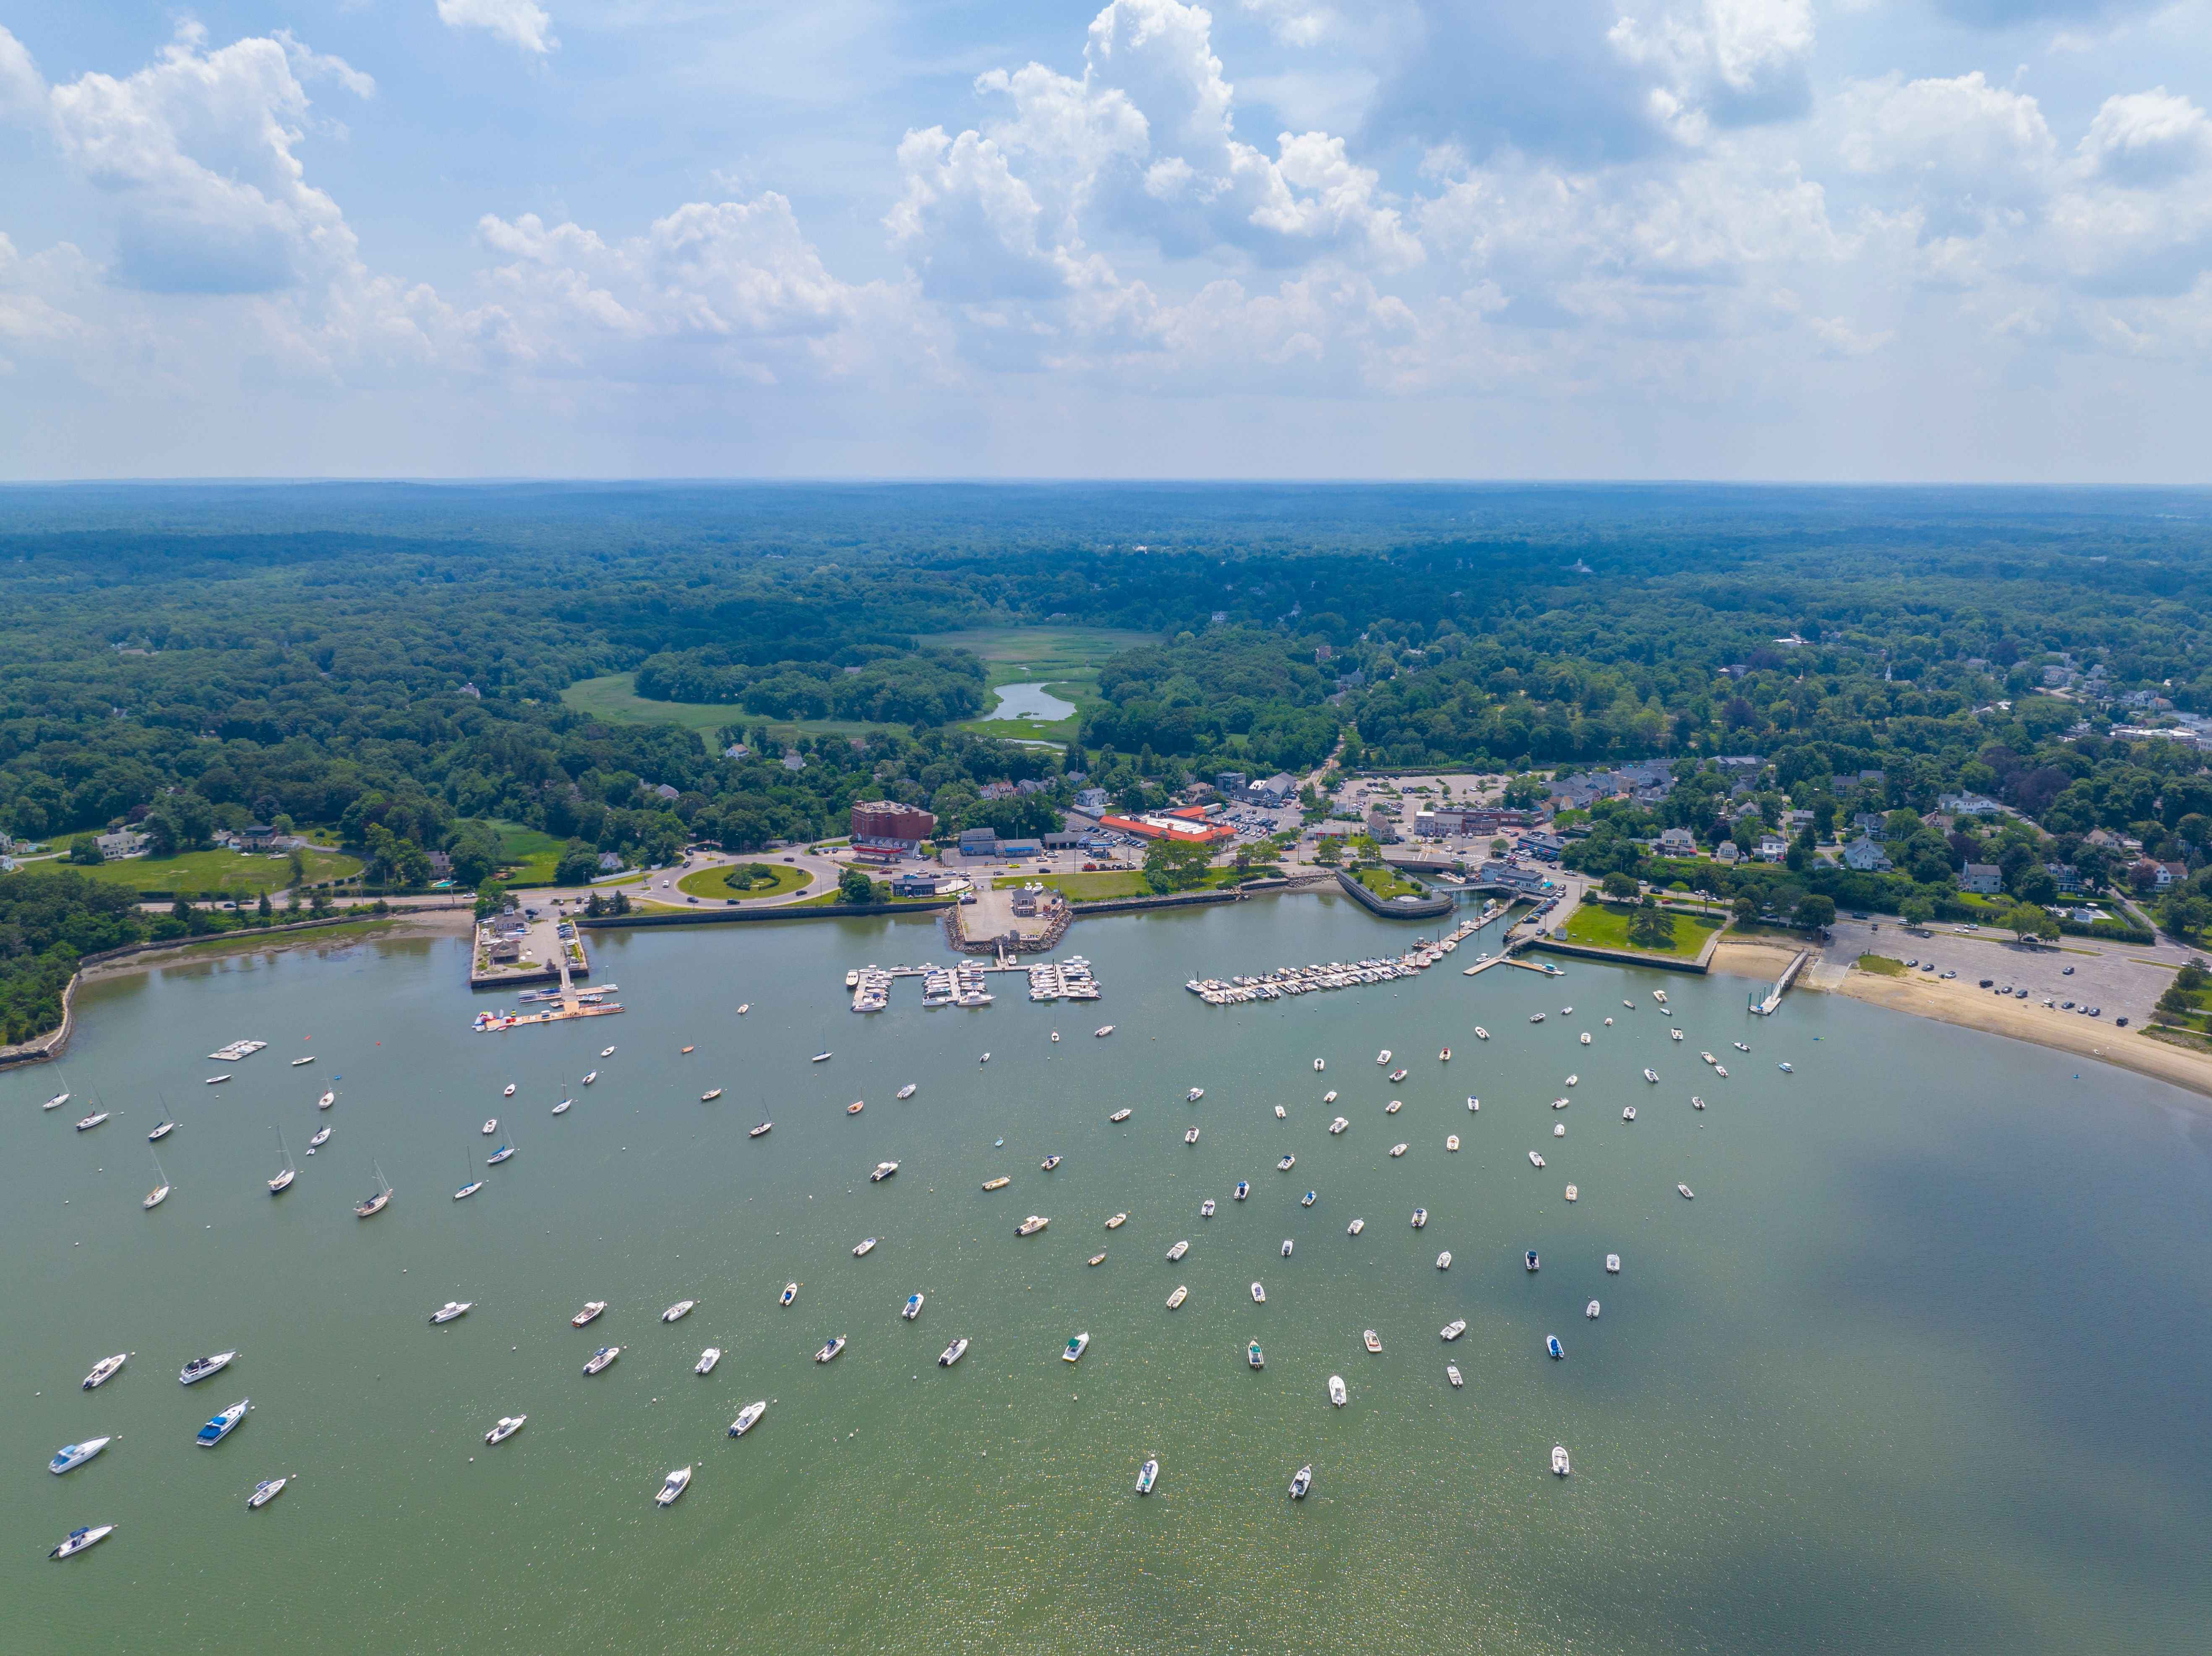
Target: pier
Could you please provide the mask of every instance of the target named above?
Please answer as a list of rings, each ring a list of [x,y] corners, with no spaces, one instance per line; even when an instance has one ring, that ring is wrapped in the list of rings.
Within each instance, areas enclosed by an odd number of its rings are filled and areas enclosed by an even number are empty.
[[[1184,986],[1210,1005],[1233,1005],[1283,999],[1312,992],[1401,980],[1416,975],[1446,959],[1462,943],[1503,913],[1493,907],[1478,918],[1463,922],[1456,929],[1430,942],[1418,941],[1401,955],[1287,967],[1259,974],[1188,980]],[[1488,957],[1469,970],[1478,971],[1507,959],[1502,955]]]
[[[891,987],[899,978],[922,978],[925,1007],[931,1010],[945,1005],[977,1010],[995,1001],[987,980],[989,974],[1022,973],[1028,976],[1028,998],[1035,1004],[1063,1000],[1085,1001],[1100,999],[1103,991],[1083,955],[1072,955],[1060,961],[1023,962],[1001,951],[989,964],[968,960],[941,967],[932,962],[884,968],[872,964],[847,973],[845,984],[853,992],[851,1010],[865,1013],[887,1010]]]
[[[519,1004],[553,1002],[543,1010],[522,1014],[499,1010],[477,1013],[472,1027],[476,1033],[488,1033],[623,1013],[623,1005],[605,998],[616,986],[586,990],[575,986],[570,971],[572,958],[581,966],[584,957],[581,943],[570,927],[565,938],[556,931],[556,942],[562,945],[556,957],[558,990],[536,992],[519,998]],[[482,953],[483,928],[480,928],[478,948]],[[479,980],[472,974],[472,986],[480,986]]]
[[[1814,956],[1814,950],[1800,950],[1762,998],[1751,1000],[1748,1010],[1758,1016],[1771,1016],[1778,1007],[1784,995],[1805,966]]]

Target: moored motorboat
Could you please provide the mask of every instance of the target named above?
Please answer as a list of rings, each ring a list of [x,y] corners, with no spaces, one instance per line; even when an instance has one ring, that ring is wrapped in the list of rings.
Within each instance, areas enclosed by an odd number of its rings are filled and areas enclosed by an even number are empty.
[[[1555,1360],[1563,1359],[1564,1350],[1562,1344],[1555,1335],[1547,1334],[1545,1338],[1545,1349],[1547,1356]]]
[[[1293,1477],[1289,1487],[1289,1497],[1293,1500],[1303,1500],[1310,1489],[1313,1477],[1313,1470],[1310,1464],[1299,1468]]]
[[[1086,1265],[1094,1267],[1103,1263],[1107,1257],[1107,1253],[1103,1250],[1089,1258],[1086,1261]]]
[[[96,1363],[81,1383],[81,1390],[90,1391],[99,1388],[122,1369],[131,1354],[127,1353],[116,1354],[102,1359]]]
[[[1624,1107],[1622,1118],[1625,1122],[1632,1122],[1637,1119],[1637,1109],[1632,1104]]]
[[[1134,1491],[1140,1495],[1148,1495],[1155,1487],[1159,1470],[1157,1459],[1147,1459],[1140,1466]]]
[[[1185,1302],[1188,1296],[1188,1289],[1187,1285],[1179,1284],[1170,1294],[1165,1301],[1166,1308],[1172,1310],[1177,1309]]]
[[[1110,1230],[1117,1228],[1127,1222],[1128,1216],[1124,1210],[1111,1216],[1105,1222],[1105,1228]]]
[[[1239,1180],[1232,1192],[1233,1199],[1242,1202],[1248,1198],[1250,1188],[1248,1181]]]
[[[114,1440],[110,1436],[100,1436],[64,1446],[50,1460],[49,1471],[58,1476],[67,1472],[98,1456]]]
[[[1378,1066],[1387,1066],[1389,1063],[1392,1054],[1390,1049],[1383,1048],[1379,1051],[1376,1059],[1376,1062]]]
[[[1063,1158],[1060,1154],[1054,1153],[1045,1157],[1041,1164],[1042,1170],[1049,1172],[1057,1168]]]
[[[1680,1196],[1686,1199],[1694,1199],[1694,1192],[1684,1183],[1678,1183],[1675,1187]]]
[[[1166,1251],[1165,1257],[1169,1262],[1178,1262],[1188,1253],[1190,1245],[1188,1239],[1181,1239]]]
[[[1018,1236],[1025,1237],[1037,1234],[1046,1228],[1050,1222],[1049,1218],[1042,1216],[1030,1215],[1014,1230]]]
[[[229,1350],[191,1360],[179,1371],[179,1384],[189,1386],[204,1380],[228,1367],[238,1356],[237,1350]]]
[[[582,1373],[587,1376],[600,1374],[618,1359],[622,1350],[619,1346],[610,1346],[599,1349],[583,1367]]]
[[[1333,1135],[1340,1135],[1348,1129],[1349,1123],[1347,1119],[1339,1115],[1329,1124],[1328,1131]]]
[[[1094,1030],[1094,1037],[1103,1038],[1111,1034],[1116,1026],[1109,1023],[1100,1027]]]
[[[242,1422],[252,1407],[250,1399],[242,1399],[216,1414],[197,1432],[196,1441],[202,1448],[212,1448],[226,1439]]]
[[[1204,1095],[1204,1089],[1198,1087],[1192,1087],[1188,1091],[1186,1096],[1187,1101],[1193,1102],[1200,1101]]]
[[[1469,1113],[1479,1113],[1480,1107],[1480,1099],[1474,1095],[1469,1095],[1467,1099],[1467,1107]]]
[[[98,1544],[113,1532],[117,1526],[108,1524],[78,1528],[70,1532],[64,1541],[50,1550],[50,1559],[62,1559],[75,1556]]]
[[[1061,1355],[1063,1361],[1071,1364],[1079,1361],[1087,1348],[1091,1336],[1086,1331],[1070,1337],[1067,1341]]]
[[[672,1323],[688,1316],[695,1307],[696,1301],[684,1298],[665,1307],[659,1319],[665,1324]]]
[[[870,1182],[881,1182],[895,1175],[900,1165],[895,1161],[884,1161],[878,1162],[869,1175]]]
[[[1461,1148],[1461,1140],[1457,1135],[1447,1135],[1446,1148],[1449,1152],[1457,1152]]]
[[[916,1083],[908,1083],[902,1086],[895,1095],[896,1098],[902,1101],[912,1097],[917,1089]]]
[[[1348,1398],[1346,1386],[1341,1375],[1331,1374],[1328,1380],[1328,1395],[1332,1404],[1340,1408],[1344,1407]]]
[[[1407,1077],[1409,1072],[1406,1068],[1401,1067],[1391,1071],[1387,1079],[1394,1083],[1402,1082]]]
[[[1468,1325],[1465,1319],[1455,1319],[1440,1330],[1440,1338],[1446,1343],[1456,1340],[1466,1331]]]
[[[826,1364],[838,1356],[845,1348],[848,1343],[848,1337],[839,1335],[830,1339],[814,1355],[814,1361],[819,1364]]]
[[[1571,1464],[1568,1452],[1564,1446],[1555,1444],[1551,1453],[1551,1468],[1555,1474],[1561,1477],[1567,1477],[1571,1472]]]
[[[918,1318],[925,1302],[925,1296],[923,1293],[917,1291],[909,1295],[904,1301],[900,1313],[902,1318],[908,1320],[913,1320]]]
[[[741,1410],[728,1429],[727,1435],[734,1438],[742,1437],[754,1427],[764,1414],[769,1406],[769,1400],[762,1399],[749,1404]]]
[[[1194,1125],[1187,1130],[1182,1141],[1188,1145],[1194,1145],[1200,1138],[1200,1129]]]
[[[500,1417],[493,1427],[483,1435],[486,1445],[495,1445],[505,1441],[520,1429],[526,1422],[526,1415]]]
[[[594,1301],[587,1302],[571,1319],[572,1326],[579,1328],[585,1326],[607,1310],[608,1301]]]
[[[1388,1153],[1390,1157],[1395,1158],[1404,1156],[1409,1147],[1408,1143],[1401,1142],[1392,1146]]]
[[[1379,1355],[1382,1350],[1382,1343],[1376,1331],[1370,1328],[1363,1331],[1362,1340],[1366,1350],[1371,1354]]]
[[[1334,1104],[1340,1095],[1336,1089],[1331,1089],[1323,1095],[1322,1101],[1326,1105]]]
[[[1545,1013],[1539,1012],[1531,1015],[1528,1021],[1533,1024],[1541,1023],[1546,1020]]]
[[[1411,1219],[1412,1228],[1419,1229],[1424,1228],[1428,1221],[1428,1210],[1425,1208],[1417,1208],[1413,1210]]]
[[[851,1250],[854,1258],[864,1258],[876,1247],[878,1239],[871,1236],[865,1238]]]
[[[1490,1038],[1488,1032],[1481,1026],[1474,1026],[1474,1032],[1478,1039],[1487,1041]]]
[[[1618,1274],[1621,1269],[1620,1256],[1616,1253],[1609,1253],[1605,1256],[1604,1267],[1607,1274]]]
[[[1452,1049],[1448,1045],[1439,1051],[1439,1062],[1449,1062],[1452,1055]]]
[[[693,1470],[691,1466],[687,1465],[670,1472],[654,1499],[657,1506],[665,1507],[673,1504],[682,1495],[691,1479]]]
[[[794,1281],[787,1283],[779,1295],[779,1303],[787,1308],[793,1303],[799,1288],[799,1283]]]
[[[702,1093],[700,1101],[704,1102],[715,1101],[723,1095],[723,1089],[717,1087]]]
[[[288,1475],[274,1479],[259,1482],[246,1503],[250,1510],[258,1510],[266,1506],[283,1492],[295,1475]]]
[[[1449,1270],[1452,1260],[1452,1253],[1448,1250],[1439,1252],[1435,1263],[1437,1270],[1441,1271]]]
[[[1533,1274],[1540,1270],[1540,1265],[1539,1255],[1534,1249],[1524,1252],[1524,1270]]]
[[[938,1366],[948,1368],[957,1363],[968,1351],[970,1342],[967,1337],[954,1339],[941,1353],[937,1362]]]
[[[1702,1111],[1707,1107],[1705,1102],[1700,1095],[1692,1095],[1691,1101],[1694,1109]]]
[[[1601,1316],[1601,1307],[1599,1300],[1592,1299],[1586,1304],[1584,1315],[1587,1319],[1595,1320]]]
[[[1544,1158],[1539,1152],[1533,1150],[1528,1152],[1528,1157],[1532,1166],[1539,1169],[1542,1168],[1547,1165]]]
[[[1747,1043],[1739,1040],[1733,1043],[1736,1050],[1748,1054],[1752,1050]]]
[[[1729,1072],[1725,1066],[1717,1064],[1714,1066],[1716,1074],[1723,1078],[1729,1078]]]
[[[430,1315],[428,1320],[433,1325],[441,1325],[453,1321],[465,1314],[472,1307],[473,1302],[456,1301],[448,1301]]]
[[[1455,1364],[1447,1364],[1446,1373],[1448,1380],[1455,1390],[1463,1386],[1463,1377]]]
[[[1325,1068],[1325,1061],[1320,1058],[1316,1058],[1313,1062],[1313,1070],[1317,1072],[1322,1071]]]
[[[1265,1367],[1264,1355],[1260,1343],[1255,1340],[1249,1344],[1247,1352],[1248,1367],[1256,1370]]]
[[[1354,1217],[1348,1225],[1346,1234],[1351,1236],[1358,1236],[1364,1229],[1364,1217]]]
[[[1310,1190],[1303,1194],[1300,1199],[1300,1206],[1310,1207],[1315,1204],[1317,1198],[1317,1192]]]
[[[1249,1291],[1252,1298],[1255,1304],[1265,1304],[1267,1297],[1265,1289],[1261,1283],[1255,1280],[1249,1284]]]
[[[1214,1199],[1210,1198],[1202,1201],[1200,1208],[1200,1217],[1205,1218],[1211,1218],[1216,1211],[1216,1204]]]
[[[1576,1203],[1578,1199],[1578,1186],[1573,1184],[1569,1184],[1565,1188],[1564,1197],[1568,1203]]]
[[[1282,1104],[1276,1104],[1273,1107],[1275,1117],[1278,1120],[1287,1119],[1287,1111]]]
[[[1643,1071],[1644,1078],[1650,1083],[1656,1084],[1659,1082],[1659,1077],[1656,1072],[1647,1066]]]
[[[1402,1101],[1393,1099],[1385,1105],[1385,1114],[1396,1114],[1403,1108]]]
[[[1109,1122],[1117,1124],[1129,1119],[1133,1111],[1128,1107],[1124,1107],[1112,1113],[1109,1117]]]
[[[1278,1166],[1279,1171],[1289,1171],[1295,1166],[1296,1157],[1294,1154],[1286,1153],[1279,1160]]]
[[[1778,1064],[1778,1069],[1783,1073],[1794,1073],[1793,1066],[1789,1062],[1782,1062]]]

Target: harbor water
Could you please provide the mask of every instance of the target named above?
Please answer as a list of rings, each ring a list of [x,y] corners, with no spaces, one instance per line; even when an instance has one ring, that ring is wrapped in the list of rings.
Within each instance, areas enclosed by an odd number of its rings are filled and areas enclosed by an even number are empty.
[[[0,1580],[9,1653],[744,1651],[805,1642],[834,1651],[2188,1652],[2211,1626],[2212,1119],[2199,1101],[2124,1071],[1811,992],[1749,1019],[1743,983],[1566,962],[1567,976],[1462,972],[1494,931],[1416,979],[1243,1007],[1206,1007],[1184,980],[1401,952],[1413,935],[1334,895],[1084,921],[1070,937],[1106,991],[1097,1003],[1030,1004],[1020,975],[994,976],[989,1008],[923,1010],[919,980],[899,979],[883,1013],[848,1011],[847,969],[945,958],[928,921],[861,920],[598,934],[595,974],[622,984],[622,1016],[476,1035],[464,942],[371,941],[231,955],[93,984],[64,1065],[0,1074]],[[253,1411],[219,1448],[192,1443],[211,1413],[249,1396]],[[103,1434],[118,1441],[63,1477],[43,1470],[60,1446]],[[79,1559],[45,1557],[72,1527],[108,1522],[117,1533]],[[185,1360],[234,1347],[232,1368],[186,1390]],[[398,1192],[384,1214],[355,1218],[380,1168]],[[144,1134],[167,1113],[164,1204]],[[78,1389],[97,1358],[135,1354],[102,1390]],[[280,1124],[300,1177],[272,1199]],[[270,1046],[233,1064],[203,1056],[242,1037]],[[742,1441],[726,1429],[755,1398],[772,1406]],[[665,1475],[690,1465],[689,1493],[656,1508]],[[258,1481],[291,1474],[281,1499],[248,1513]],[[496,1448],[483,1435],[513,1414],[529,1424]]]

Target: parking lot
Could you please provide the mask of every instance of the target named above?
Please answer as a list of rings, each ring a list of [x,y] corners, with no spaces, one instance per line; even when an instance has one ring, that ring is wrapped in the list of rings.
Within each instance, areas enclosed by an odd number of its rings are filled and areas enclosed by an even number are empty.
[[[2067,937],[2057,945],[2031,949],[2014,941],[2009,933],[1938,926],[1928,937],[1914,936],[1893,920],[1856,921],[1839,916],[1824,956],[1831,963],[1848,962],[1864,952],[1919,962],[1913,975],[1930,978],[1955,972],[1956,980],[1976,987],[1984,977],[1992,980],[1991,995],[2001,986],[2028,991],[2025,1004],[2064,1010],[2063,1002],[2101,1009],[2101,1021],[2111,1025],[2122,1017],[2141,1024],[2187,955],[2170,945],[2141,946]]]

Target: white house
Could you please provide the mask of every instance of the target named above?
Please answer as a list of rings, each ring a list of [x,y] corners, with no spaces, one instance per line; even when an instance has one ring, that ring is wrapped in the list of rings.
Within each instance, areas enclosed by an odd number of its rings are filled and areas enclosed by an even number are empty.
[[[1658,837],[1658,848],[1662,856],[1687,857],[1695,855],[1696,848],[1694,837],[1688,828],[1677,827],[1664,829]]]
[[[1847,866],[1856,871],[1873,872],[1887,872],[1894,866],[1881,846],[1870,838],[1863,836],[1845,846],[1841,858]]]
[[[1756,860],[1765,862],[1778,862],[1786,855],[1787,842],[1775,834],[1768,834],[1761,835],[1755,846],[1753,855]]]

